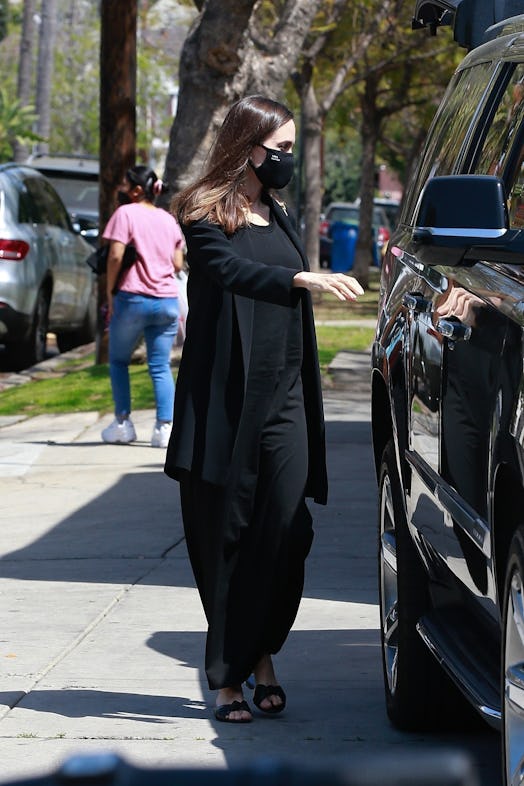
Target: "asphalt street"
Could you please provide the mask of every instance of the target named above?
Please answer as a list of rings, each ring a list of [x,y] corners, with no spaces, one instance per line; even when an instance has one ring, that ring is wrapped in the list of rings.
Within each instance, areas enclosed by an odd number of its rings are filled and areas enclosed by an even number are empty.
[[[288,695],[288,709],[279,717],[256,715],[253,723],[241,726],[216,723],[211,711],[213,700],[202,671],[205,622],[190,570],[183,536],[177,485],[162,473],[163,451],[148,446],[154,417],[150,410],[134,413],[138,442],[125,446],[102,445],[99,433],[111,418],[89,413],[21,419],[0,417],[0,504],[2,527],[0,552],[0,783],[51,772],[73,753],[114,751],[132,763],[146,767],[236,768],[263,757],[303,767],[340,768],[353,761],[379,762],[384,758],[428,751],[444,761],[449,751],[462,751],[473,760],[481,786],[499,786],[499,738],[489,729],[458,735],[415,735],[398,732],[387,721],[383,699],[376,570],[376,485],[370,445],[368,357],[361,355],[341,361],[331,389],[325,391],[331,501],[326,508],[312,504],[316,536],[308,563],[303,603],[286,646],[276,658],[277,673]]]

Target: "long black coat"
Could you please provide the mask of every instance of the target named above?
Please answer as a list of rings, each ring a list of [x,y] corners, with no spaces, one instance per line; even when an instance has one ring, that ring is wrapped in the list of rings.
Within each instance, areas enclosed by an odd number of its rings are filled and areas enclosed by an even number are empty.
[[[253,243],[261,241],[254,234],[242,229],[228,237],[221,228],[206,221],[199,221],[183,227],[187,245],[189,310],[184,347],[176,387],[173,429],[166,456],[165,473],[177,480],[182,469],[197,472],[203,480],[219,485],[226,485],[235,456],[235,443],[242,412],[252,339],[253,301],[258,300],[291,307],[302,301],[303,347],[302,377],[309,446],[309,474],[306,495],[325,505],[327,497],[327,478],[325,458],[325,435],[320,378],[311,298],[307,289],[293,288],[292,283],[296,270],[255,262],[252,257]],[[270,200],[273,214],[301,255],[304,270],[310,270],[300,242],[286,213],[275,200]]]

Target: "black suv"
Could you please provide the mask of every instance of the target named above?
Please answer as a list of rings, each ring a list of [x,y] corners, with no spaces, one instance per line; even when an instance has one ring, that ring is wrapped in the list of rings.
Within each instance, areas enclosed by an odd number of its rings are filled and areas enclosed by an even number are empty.
[[[372,354],[372,418],[374,453],[379,489],[379,568],[384,677],[388,716],[398,727],[412,730],[447,725],[462,714],[463,696],[492,725],[502,730],[505,784],[522,783],[524,768],[524,15],[488,29],[485,43],[470,52],[456,71],[437,112],[387,250],[382,270],[378,326]]]

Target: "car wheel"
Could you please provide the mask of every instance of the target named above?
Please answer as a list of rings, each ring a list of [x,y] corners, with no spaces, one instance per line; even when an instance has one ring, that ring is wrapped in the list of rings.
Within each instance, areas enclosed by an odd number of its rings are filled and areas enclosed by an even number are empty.
[[[379,599],[381,622],[382,657],[387,713],[394,726],[404,730],[417,731],[451,727],[450,719],[461,715],[461,722],[472,715],[460,695],[423,642],[416,629],[416,624],[429,605],[427,581],[419,556],[409,534],[403,503],[402,490],[395,458],[394,444],[391,440],[387,445],[382,457],[379,486]]]
[[[38,295],[34,318],[33,326],[27,347],[28,355],[31,363],[38,363],[44,360],[46,355],[49,309],[49,296],[45,291],[40,290]]]
[[[522,782],[522,774],[524,770],[524,524],[517,529],[511,543],[506,574],[503,613],[502,660],[503,740],[504,783],[508,786]]]
[[[50,303],[49,294],[43,289],[38,292],[31,329],[28,337],[22,341],[10,342],[6,347],[7,360],[10,366],[17,369],[21,369],[29,367],[44,360],[46,356],[49,308]]]

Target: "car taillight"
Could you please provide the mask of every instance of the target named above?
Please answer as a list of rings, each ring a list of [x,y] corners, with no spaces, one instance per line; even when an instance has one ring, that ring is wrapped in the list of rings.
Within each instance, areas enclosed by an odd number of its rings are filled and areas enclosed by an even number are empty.
[[[14,261],[19,261],[24,259],[28,252],[30,247],[28,243],[22,240],[4,239],[0,239],[0,260],[2,259]]]
[[[319,233],[322,237],[326,237],[328,236],[329,228],[329,221],[325,220],[322,220],[320,224],[319,229]]]
[[[382,226],[378,228],[377,236],[377,240],[379,245],[386,245],[390,238],[390,232],[386,227]]]

